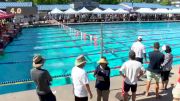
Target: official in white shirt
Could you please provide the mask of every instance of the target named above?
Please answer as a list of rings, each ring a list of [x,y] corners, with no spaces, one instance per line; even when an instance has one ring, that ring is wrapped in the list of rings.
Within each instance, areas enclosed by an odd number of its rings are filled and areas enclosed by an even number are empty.
[[[75,62],[75,65],[72,70],[71,75],[73,86],[73,90],[75,97],[75,101],[88,101],[88,92],[90,96],[90,100],[93,96],[90,89],[89,85],[89,81],[87,75],[87,74],[84,69],[83,69],[86,63],[86,60],[84,56],[83,55],[79,55],[81,56],[78,56]]]
[[[138,38],[136,42],[134,42],[131,48],[131,50],[133,50],[135,52],[136,56],[136,60],[142,63],[143,65],[143,55],[144,57],[146,62],[147,62],[146,55],[145,47],[142,43],[142,36],[138,36]]]

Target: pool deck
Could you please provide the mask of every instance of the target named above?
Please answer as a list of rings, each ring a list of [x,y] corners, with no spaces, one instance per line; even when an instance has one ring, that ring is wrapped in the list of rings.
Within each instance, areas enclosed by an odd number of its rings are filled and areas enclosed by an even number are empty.
[[[154,87],[154,83],[153,81],[150,90],[150,96],[148,97],[145,96],[144,93],[146,85],[146,79],[144,78],[142,78],[142,80],[138,82],[137,99],[137,101],[172,101],[172,96],[171,92],[173,87],[172,88],[172,84],[177,84],[175,83],[178,77],[178,66],[174,66],[173,70],[171,71],[171,75],[167,91],[164,91],[160,90],[160,95],[161,93],[162,98],[158,100],[156,98],[155,100]],[[0,95],[0,101],[39,101],[35,90],[31,90],[27,91],[19,92],[15,93],[7,94]],[[58,101],[73,101],[74,97],[73,96],[72,89],[72,85],[67,85],[65,86],[61,86],[52,88],[53,92],[57,92],[55,93],[57,100]],[[109,101],[121,101],[119,100],[121,97],[119,95],[121,91],[122,79],[122,77],[118,76],[111,78],[111,83],[110,96]],[[93,99],[89,100],[90,101],[96,101],[96,89],[94,88],[95,82],[93,81],[89,83],[93,94]]]

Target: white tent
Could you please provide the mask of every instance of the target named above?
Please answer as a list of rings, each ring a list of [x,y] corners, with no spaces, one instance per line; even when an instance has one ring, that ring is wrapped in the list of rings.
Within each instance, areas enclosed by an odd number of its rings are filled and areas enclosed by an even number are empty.
[[[170,12],[170,10],[159,8],[155,10],[154,13],[157,14],[169,14]]]
[[[67,14],[78,14],[78,12],[71,8],[70,8],[63,13]]]
[[[101,13],[106,14],[112,14],[117,13],[115,11],[110,8],[109,8],[105,10]]]
[[[53,9],[50,13],[51,14],[63,14],[65,12],[63,12],[57,8]]]
[[[148,8],[141,8],[135,11],[142,14],[153,14],[154,12],[152,9]]]
[[[173,14],[180,14],[180,9],[178,8],[179,9],[174,9],[170,10],[170,13]]]
[[[120,8],[115,11],[117,14],[125,14],[129,13],[129,12]]]
[[[98,14],[102,14],[103,12],[101,9],[97,8],[95,8],[95,9],[91,11],[91,13]]]
[[[77,12],[82,13],[91,13],[91,11],[90,11],[84,7],[82,9]]]

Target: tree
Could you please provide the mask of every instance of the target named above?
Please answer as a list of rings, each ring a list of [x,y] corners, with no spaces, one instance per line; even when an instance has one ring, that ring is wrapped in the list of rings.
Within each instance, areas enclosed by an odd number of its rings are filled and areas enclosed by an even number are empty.
[[[171,2],[168,0],[161,0],[160,4],[165,5],[169,5]]]
[[[8,0],[6,1],[13,2],[33,2],[33,4],[67,4],[71,2],[71,1],[75,1],[73,0]],[[101,4],[117,4],[121,2],[135,2],[139,3],[140,2],[153,3],[157,3],[157,0],[91,0],[94,1],[99,2]],[[170,0],[160,0],[160,2],[162,5],[166,5],[170,4]],[[2,0],[5,1],[7,0]]]
[[[112,4],[117,4],[121,1],[118,0],[112,0]]]
[[[33,4],[43,4],[43,1],[45,0],[32,0]]]
[[[122,0],[97,0],[97,2],[100,2],[102,4],[117,4]]]

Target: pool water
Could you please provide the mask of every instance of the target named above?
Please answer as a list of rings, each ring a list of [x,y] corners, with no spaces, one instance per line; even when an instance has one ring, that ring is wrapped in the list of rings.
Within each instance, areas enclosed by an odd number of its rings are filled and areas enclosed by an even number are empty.
[[[87,72],[95,70],[98,61],[100,57],[100,38],[95,46],[94,43],[88,39],[86,40],[81,40],[81,36],[75,36],[76,32],[68,31],[63,29],[59,26],[49,26],[47,27],[42,27],[24,28],[22,31],[22,35],[14,40],[13,42],[6,47],[4,56],[0,56],[0,69],[1,67],[0,76],[0,83],[7,82],[22,81],[30,79],[30,71],[32,67],[32,58],[35,53],[41,54],[46,60],[44,68],[48,70],[52,76],[58,76],[60,77],[53,80],[52,86],[58,86],[72,83],[69,77],[64,77],[64,75],[69,75],[74,64],[76,57],[81,54],[84,54],[87,60],[87,65],[86,63],[85,69]],[[154,42],[158,41],[161,45],[165,44],[169,44],[172,48],[172,52],[174,56],[174,60],[173,64],[180,64],[180,43],[180,23],[176,22],[172,23],[130,23],[108,24],[103,24],[104,46],[104,56],[106,56],[109,62],[109,66],[112,68],[119,66],[128,59],[128,52],[132,44],[137,38],[139,35],[143,36],[143,42],[146,47],[146,51],[149,52],[153,50],[152,46]],[[34,89],[35,85],[32,83],[24,83],[20,84],[4,86],[0,86],[0,94],[15,92],[26,90]],[[90,35],[94,35],[99,38],[101,25],[99,24],[89,24],[85,25],[71,25],[72,28],[77,29],[81,31]],[[112,69],[111,76],[119,75],[118,69]],[[94,80],[92,73],[88,74],[90,80]]]

